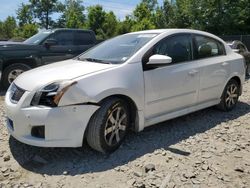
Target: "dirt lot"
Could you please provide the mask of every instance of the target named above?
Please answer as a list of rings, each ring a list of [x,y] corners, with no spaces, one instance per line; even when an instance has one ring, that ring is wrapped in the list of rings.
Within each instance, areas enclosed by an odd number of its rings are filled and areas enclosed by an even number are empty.
[[[241,187],[250,187],[250,81],[245,82],[243,94],[236,109],[228,113],[221,112],[213,108],[206,109],[186,116],[162,123],[147,129],[140,133],[130,133],[121,148],[114,153],[108,156],[104,156],[91,150],[86,145],[84,148],[72,149],[64,148],[58,149],[39,148],[25,145],[9,137],[6,129],[3,96],[0,101],[0,187],[93,187],[95,188],[104,187],[124,188],[131,187],[230,187],[234,188]]]

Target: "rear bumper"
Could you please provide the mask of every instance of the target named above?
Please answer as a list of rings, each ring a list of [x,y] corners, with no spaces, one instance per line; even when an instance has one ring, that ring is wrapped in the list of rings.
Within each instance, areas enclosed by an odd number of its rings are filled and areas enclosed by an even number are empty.
[[[52,108],[42,106],[32,107],[21,107],[20,102],[21,104],[23,99],[30,94],[26,92],[20,101],[16,104],[11,103],[7,92],[5,100],[6,106],[6,111],[8,119],[7,123],[7,127],[10,134],[15,138],[21,142],[31,145],[42,147],[78,147],[82,146],[83,137],[85,130],[92,115],[99,107],[92,105],[75,105],[62,107]],[[44,138],[32,136],[31,129],[38,126],[44,126]]]

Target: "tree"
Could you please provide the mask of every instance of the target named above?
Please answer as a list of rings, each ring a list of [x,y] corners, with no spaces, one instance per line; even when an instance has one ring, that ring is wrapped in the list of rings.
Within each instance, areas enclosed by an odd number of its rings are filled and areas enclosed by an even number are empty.
[[[85,9],[83,5],[81,4],[83,3],[82,0],[66,0],[65,2],[65,6],[63,14],[61,18],[61,20],[64,20],[65,24],[66,27],[71,28],[80,28],[83,26],[85,19],[84,13],[83,13]]]
[[[26,24],[21,27],[16,28],[14,36],[17,38],[25,39],[29,38],[34,35],[38,32],[38,25],[34,24]]]
[[[103,33],[101,34],[105,34],[103,36],[104,39],[110,38],[116,35],[117,33],[117,26],[118,22],[116,17],[114,13],[112,11],[110,12],[105,14],[105,19],[102,27]]]
[[[52,14],[59,11],[58,8],[58,4],[59,6],[58,0],[29,0],[31,8],[34,13],[35,18],[38,18],[40,21],[40,26],[45,28],[48,29],[51,24],[52,26],[52,22],[51,15]]]
[[[10,39],[14,36],[14,32],[16,28],[17,27],[16,22],[14,17],[8,16],[4,22],[2,24],[2,32],[3,32],[2,34],[3,38]]]
[[[4,39],[5,39],[4,34],[3,23],[4,22],[0,21],[0,41]]]
[[[28,24],[32,24],[34,21],[33,12],[32,14],[31,6],[28,4],[26,4],[22,3],[16,12],[19,25],[20,26],[22,27],[23,25]]]
[[[92,30],[96,33],[97,37],[102,39],[105,35],[102,28],[105,20],[106,13],[100,5],[98,5],[94,6],[88,7],[88,14],[87,27]]]
[[[153,10],[154,6],[153,7],[154,0],[144,0],[139,4],[138,4],[133,12],[134,20],[135,18],[135,23],[132,27],[132,31],[145,30],[149,29],[153,29],[156,28],[156,27],[153,21],[154,9]]]
[[[176,19],[175,17],[177,27],[190,28],[196,29],[203,30],[219,35],[226,34],[245,34],[249,33],[250,29],[249,24],[250,17],[249,13],[250,9],[250,5],[248,0],[235,1],[229,0],[176,0]]]
[[[118,22],[117,30],[117,34],[124,34],[129,32],[132,31],[132,27],[135,23],[135,22],[132,18],[131,16],[126,16],[124,21]]]
[[[155,10],[157,6],[158,5],[157,0],[142,0],[142,4],[143,2],[151,12]]]

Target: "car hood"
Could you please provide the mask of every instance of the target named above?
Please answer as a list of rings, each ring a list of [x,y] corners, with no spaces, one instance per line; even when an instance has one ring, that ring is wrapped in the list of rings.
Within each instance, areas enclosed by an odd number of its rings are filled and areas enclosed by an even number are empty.
[[[0,51],[4,51],[17,50],[35,50],[33,49],[38,47],[38,45],[33,45],[25,44],[21,42],[11,42],[5,41],[7,42],[0,42]]]
[[[112,68],[118,65],[110,64],[104,64],[84,61],[72,60],[67,60],[61,62],[55,63],[37,68],[26,72],[20,75],[14,82],[17,86],[25,90],[30,91],[54,82],[59,81],[66,80],[70,80],[78,77],[83,76],[100,71]]]

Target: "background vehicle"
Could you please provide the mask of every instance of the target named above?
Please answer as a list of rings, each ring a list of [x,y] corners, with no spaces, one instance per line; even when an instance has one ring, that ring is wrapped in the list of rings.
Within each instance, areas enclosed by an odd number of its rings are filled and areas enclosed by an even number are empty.
[[[125,137],[128,130],[142,131],[145,127],[186,114],[215,105],[225,111],[230,111],[235,107],[242,90],[242,85],[245,79],[244,58],[232,50],[223,40],[209,33],[194,30],[176,29],[165,29],[161,30],[152,30],[125,34],[106,41],[77,57],[77,58],[56,63],[25,72],[16,79],[7,92],[5,100],[6,105],[7,125],[10,134],[20,141],[32,145],[44,147],[81,147],[85,137],[89,145],[100,152],[111,152],[118,148]]]
[[[0,71],[2,72],[2,76],[1,80],[4,87],[7,88],[14,79],[23,72],[36,67],[54,62],[72,58],[78,55],[91,47],[96,44],[96,40],[94,32],[89,30],[71,29],[57,29],[53,30],[49,30],[41,32],[35,35],[23,42],[0,42]]]
[[[237,50],[235,52],[239,53],[245,58],[246,64],[246,76],[249,76],[250,74],[250,53],[245,45],[240,41],[234,40],[236,41],[230,42],[228,42],[228,44],[233,50]]]

